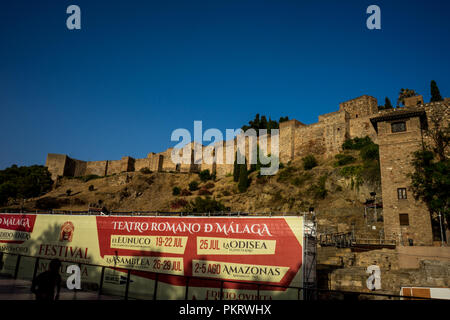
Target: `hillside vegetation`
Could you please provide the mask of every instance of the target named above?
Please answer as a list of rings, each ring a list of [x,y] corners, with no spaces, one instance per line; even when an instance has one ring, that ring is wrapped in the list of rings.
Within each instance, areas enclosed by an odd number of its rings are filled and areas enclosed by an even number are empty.
[[[310,156],[283,165],[275,176],[261,176],[258,170],[249,171],[247,178],[247,188],[243,191],[232,175],[218,178],[208,172],[194,173],[169,173],[148,171],[122,173],[105,177],[92,176],[80,177],[64,177],[58,180],[51,191],[42,196],[25,198],[24,207],[30,209],[86,210],[88,206],[97,205],[114,211],[180,211],[187,212],[207,210],[212,211],[271,212],[298,212],[307,211],[309,207],[322,208],[343,208],[357,205],[365,201],[371,191],[380,192],[378,153],[378,147],[367,138],[353,140],[344,144],[344,151],[333,159],[323,160]],[[16,208],[22,203],[11,198],[7,207]]]

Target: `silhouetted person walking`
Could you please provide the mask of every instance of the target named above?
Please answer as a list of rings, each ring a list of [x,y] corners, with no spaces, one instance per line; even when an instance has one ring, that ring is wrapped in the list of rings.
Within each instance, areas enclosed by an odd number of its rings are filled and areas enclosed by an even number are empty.
[[[61,265],[60,259],[54,259],[50,261],[49,270],[42,273],[37,276],[34,280],[32,284],[31,290],[36,296],[36,300],[48,300],[46,301],[58,300],[60,291],[61,279],[59,272]],[[55,286],[56,288],[56,296],[55,293]]]

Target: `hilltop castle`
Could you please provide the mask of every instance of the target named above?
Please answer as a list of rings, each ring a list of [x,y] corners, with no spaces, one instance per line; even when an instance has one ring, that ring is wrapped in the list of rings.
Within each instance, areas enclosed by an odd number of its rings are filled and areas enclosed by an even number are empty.
[[[279,134],[279,156],[281,162],[286,163],[296,158],[311,154],[321,155],[326,157],[333,156],[341,151],[342,143],[349,138],[369,136],[376,142],[377,135],[369,119],[378,113],[377,99],[366,95],[340,104],[338,111],[319,116],[319,122],[307,125],[295,120],[291,120],[280,123]],[[59,176],[78,176],[93,175],[104,176],[122,172],[138,171],[145,167],[152,171],[195,172],[202,170],[209,169],[219,177],[233,172],[233,164],[196,164],[193,160],[191,164],[175,163],[171,161],[172,147],[163,152],[148,154],[147,158],[137,159],[126,156],[119,160],[89,161],[76,160],[61,154],[48,154],[46,164],[54,180]],[[224,145],[223,150],[225,159],[226,146]],[[271,139],[268,135],[268,145]]]
[[[410,179],[407,175],[412,172],[411,161],[412,152],[419,149],[427,138],[424,132],[428,129],[430,116],[437,109],[444,110],[446,123],[449,118],[449,97],[442,102],[424,104],[422,96],[416,96],[405,99],[405,107],[379,111],[377,99],[367,95],[341,103],[338,111],[320,115],[317,123],[306,125],[297,120],[291,120],[280,123],[279,130],[279,155],[281,163],[287,163],[292,160],[311,154],[326,158],[332,157],[342,151],[342,145],[347,139],[368,136],[379,145],[385,233],[386,239],[394,239],[401,243],[406,243],[409,239],[414,244],[431,245],[433,241],[430,215],[424,203],[415,200],[410,189]],[[54,180],[59,176],[76,176],[95,175],[104,176],[122,172],[132,172],[147,168],[152,171],[193,172],[208,169],[219,177],[233,172],[233,164],[197,164],[192,153],[191,164],[173,163],[171,159],[172,148],[160,153],[149,153],[147,158],[137,159],[127,156],[120,160],[86,161],[74,159],[62,154],[48,154],[46,164]],[[270,146],[270,135],[267,142]],[[226,146],[222,150],[226,154]]]

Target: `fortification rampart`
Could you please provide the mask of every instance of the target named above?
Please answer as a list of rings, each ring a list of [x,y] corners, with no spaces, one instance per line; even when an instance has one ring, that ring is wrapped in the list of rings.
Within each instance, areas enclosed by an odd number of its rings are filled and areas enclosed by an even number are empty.
[[[368,135],[376,141],[377,136],[374,129],[370,124],[370,116],[378,112],[376,98],[365,95],[340,104],[339,110],[323,115],[319,115],[317,123],[306,125],[295,119],[280,123],[279,138],[279,155],[281,163],[286,163],[296,158],[305,156],[309,154],[314,154],[319,157],[330,157],[341,151],[342,143],[349,138]],[[84,161],[70,158],[66,155],[54,154],[48,154],[46,165],[55,180],[57,176],[72,176],[95,175],[102,176],[126,172],[138,171],[147,167],[150,171],[183,172],[196,172],[207,169],[219,176],[223,176],[232,172],[235,152],[229,150],[230,147],[237,149],[237,143],[236,138],[231,146],[224,142],[216,144],[217,158],[221,153],[222,161],[207,163],[194,158],[194,150],[196,146],[203,154],[207,151],[205,146],[192,144],[192,153],[190,157],[191,163],[173,163],[171,155],[173,148],[170,148],[163,152],[157,153],[149,153],[147,158],[135,159],[131,157],[124,157],[120,160]],[[250,151],[247,136],[245,155],[248,162]],[[268,149],[267,153],[271,153],[271,138],[268,134],[267,139]],[[226,161],[230,155],[234,155],[232,161]]]
[[[433,145],[433,139],[429,134],[434,125],[447,126],[450,115],[449,98],[442,102],[423,104],[423,99],[415,97],[407,100],[404,108],[400,108],[378,111],[377,100],[372,97],[365,95],[340,104],[339,110],[319,116],[317,123],[306,125],[295,119],[280,123],[279,134],[279,157],[281,162],[286,164],[292,160],[312,154],[319,158],[332,157],[342,151],[342,145],[346,139],[368,136],[379,145],[385,238],[395,239],[400,245],[410,243],[425,245],[432,245],[433,235],[429,212],[424,204],[413,197],[410,182],[412,152],[420,149],[423,144]],[[176,163],[172,161],[172,147],[161,153],[149,153],[147,158],[139,159],[124,156],[121,160],[105,161],[87,161],[77,160],[61,154],[48,154],[46,164],[54,180],[59,176],[82,176],[92,174],[101,176],[124,172],[138,171],[147,168],[152,171],[189,172],[196,172],[207,169],[219,178],[233,172],[233,165],[239,137],[230,143],[218,142],[212,147],[191,143],[191,153],[186,155],[189,163]],[[195,147],[203,155],[211,154],[217,161],[195,158]],[[245,158],[250,161],[250,146],[248,136],[245,140]],[[271,152],[271,138],[268,134],[267,139],[267,154]]]
[[[377,100],[373,97],[364,94],[363,96],[341,103],[337,111],[325,114],[319,115],[317,123],[307,125],[295,119],[280,123],[279,134],[279,157],[281,162],[285,164],[292,160],[311,154],[324,158],[331,157],[342,151],[342,145],[345,140],[351,138],[369,136],[377,143],[377,134],[370,122],[370,118],[379,114],[393,111],[378,111]],[[124,157],[120,160],[94,161],[83,161],[70,158],[66,155],[48,154],[46,165],[54,178],[58,176],[80,176],[92,174],[101,176],[124,172],[138,171],[147,168],[152,171],[179,172],[196,172],[207,169],[215,173],[219,177],[233,172],[233,164],[237,141],[236,140],[230,145],[223,142],[216,143],[216,152],[215,156],[219,161],[207,163],[194,158],[194,147],[199,148],[203,154],[207,153],[207,147],[193,143],[190,157],[191,163],[174,163],[171,156],[173,147],[159,153],[149,153],[146,158],[135,159],[131,157]],[[250,151],[247,137],[245,155],[248,162]],[[268,134],[268,153],[270,153],[271,138]],[[231,154],[233,158],[231,162],[226,160]],[[234,151],[226,148],[232,147]]]

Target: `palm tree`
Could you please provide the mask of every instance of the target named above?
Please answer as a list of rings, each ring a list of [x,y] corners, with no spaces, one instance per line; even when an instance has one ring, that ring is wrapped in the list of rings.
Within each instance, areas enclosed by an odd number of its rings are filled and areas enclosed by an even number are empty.
[[[401,88],[397,102],[397,108],[400,104],[404,105],[404,99],[410,97],[419,95],[414,91],[416,90],[411,89],[407,89]]]

